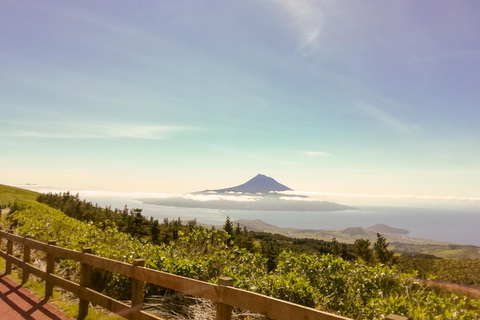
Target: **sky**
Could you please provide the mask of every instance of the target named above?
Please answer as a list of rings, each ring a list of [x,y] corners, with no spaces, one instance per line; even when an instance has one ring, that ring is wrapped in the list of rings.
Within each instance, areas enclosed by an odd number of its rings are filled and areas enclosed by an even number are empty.
[[[480,1],[402,1],[256,0],[228,1],[114,1],[0,0],[0,183],[12,185],[32,184],[102,191],[183,193],[238,185],[261,173],[271,177],[295,190],[346,195],[435,197],[461,199],[480,198],[480,40]]]

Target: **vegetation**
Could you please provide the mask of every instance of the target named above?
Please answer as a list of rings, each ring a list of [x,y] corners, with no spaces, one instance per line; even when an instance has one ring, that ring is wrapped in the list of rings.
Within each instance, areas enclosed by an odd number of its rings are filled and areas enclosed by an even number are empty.
[[[422,243],[410,244],[395,242],[391,242],[390,244],[393,251],[403,254],[422,257],[424,255],[432,255],[439,258],[454,259],[480,259],[480,252],[479,247],[470,245],[441,244]]]
[[[26,190],[9,186],[1,185],[0,183],[0,209],[7,207],[10,204],[17,200],[35,200],[39,194],[36,192]]]
[[[49,300],[49,304],[51,304],[62,310],[66,316],[76,318],[78,314],[78,301],[72,301],[67,298],[55,290],[54,289],[53,296]],[[87,316],[85,320],[123,320],[124,318],[111,313],[105,310],[97,308],[90,308]],[[30,280],[23,284],[22,283],[22,287],[27,288],[37,296],[43,298],[44,298],[45,286],[42,284],[33,280]],[[9,276],[18,283],[22,282],[20,273],[14,272]],[[0,259],[0,270],[5,270],[5,261],[2,259]]]
[[[409,272],[412,270],[416,270],[420,278],[426,279],[433,278],[438,281],[453,283],[469,286],[475,288],[480,289],[480,260],[443,259],[422,258],[405,256],[402,256],[398,258],[397,268],[401,271]]]
[[[480,301],[440,290],[435,290],[418,282],[417,273],[402,273],[398,268],[374,261],[390,255],[385,241],[379,236],[378,244],[372,248],[365,243],[347,250],[347,246],[335,240],[324,246],[322,242],[316,243],[318,249],[301,242],[289,242],[290,248],[309,248],[304,251],[326,249],[334,251],[327,254],[305,253],[283,250],[281,237],[276,235],[260,235],[256,238],[238,226],[226,222],[227,233],[223,230],[207,230],[193,222],[186,224],[175,223],[179,228],[172,227],[171,240],[153,244],[154,233],[139,233],[140,228],[132,228],[134,236],[120,232],[114,221],[80,222],[46,205],[31,201],[16,201],[9,216],[9,222],[19,234],[31,234],[39,240],[57,240],[58,245],[78,250],[86,246],[92,247],[95,253],[110,258],[130,262],[135,258],[146,258],[148,267],[206,281],[215,282],[220,275],[227,275],[235,279],[235,286],[357,319],[380,319],[390,312],[415,319],[477,319],[480,309]],[[129,291],[129,281],[122,277],[96,272],[93,279],[97,289],[117,298],[127,298]],[[66,261],[60,261],[58,269],[76,279],[78,270]],[[359,252],[370,252],[372,261],[368,264],[363,259],[353,260]],[[158,237],[166,240],[167,226],[159,225]],[[162,288],[147,286],[146,295],[160,292]],[[251,243],[253,248],[239,247],[237,241]],[[343,252],[352,252],[352,259],[342,258]],[[134,221],[137,215],[131,215],[129,210],[128,216]]]
[[[223,230],[208,229],[199,226],[195,221],[183,223],[180,219],[160,222],[143,217],[140,210],[133,209],[113,210],[82,201],[75,195],[65,193],[58,195],[43,195],[38,199],[69,212],[70,217],[46,205],[33,201],[17,201],[12,206],[7,222],[20,234],[30,234],[41,240],[56,240],[60,246],[78,250],[87,246],[92,247],[95,253],[108,258],[129,262],[136,258],[146,258],[148,267],[201,280],[213,282],[221,275],[227,275],[235,279],[235,286],[357,319],[380,319],[390,312],[415,319],[477,319],[480,312],[480,300],[421,283],[420,278],[454,282],[475,287],[479,285],[480,260],[439,259],[431,255],[394,257],[385,238],[378,233],[376,243],[360,239],[353,244],[344,244],[335,240],[295,239],[276,234],[247,231],[227,218]],[[130,287],[128,279],[96,270],[92,279],[96,289],[120,299],[128,298]],[[56,271],[78,280],[78,266],[68,261],[59,261]],[[146,294],[165,293],[165,289],[147,285]],[[16,200],[23,196],[19,192]]]
[[[77,220],[90,223],[103,230],[113,229],[127,234],[142,241],[158,245],[165,244],[179,240],[180,233],[187,234],[198,227],[196,221],[190,221],[183,223],[180,218],[175,220],[164,219],[162,223],[152,218],[148,219],[142,215],[140,209],[129,209],[125,206],[122,210],[100,207],[84,200],[80,200],[78,196],[66,192],[59,194],[42,194],[37,197],[37,201],[46,204],[63,212],[67,215]],[[227,245],[232,242],[252,253],[259,253],[268,260],[269,271],[275,270],[277,264],[276,260],[279,253],[284,250],[300,253],[335,254],[347,260],[351,260],[355,258],[353,254],[353,245],[347,245],[336,242],[304,238],[300,239],[295,239],[281,235],[261,232],[250,232],[233,223],[228,216],[223,229],[228,234]]]

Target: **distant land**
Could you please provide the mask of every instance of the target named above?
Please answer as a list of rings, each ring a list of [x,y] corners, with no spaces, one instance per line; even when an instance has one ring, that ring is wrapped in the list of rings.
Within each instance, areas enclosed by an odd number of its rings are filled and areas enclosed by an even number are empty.
[[[285,191],[292,191],[292,189],[278,182],[274,179],[261,174],[259,174],[245,183],[237,186],[220,189],[210,189],[191,193],[180,197],[138,199],[144,203],[163,206],[195,208],[204,208],[224,210],[254,210],[277,211],[330,211],[351,210],[355,208],[331,202],[323,201],[309,198],[305,196],[294,196],[278,192]]]
[[[379,233],[384,234],[401,235],[405,235],[410,233],[407,229],[394,228],[384,224],[376,224],[376,225],[369,227],[368,230]]]
[[[311,238],[329,241],[335,238],[342,243],[354,243],[356,239],[366,239],[373,243],[377,240],[377,233],[381,233],[387,240],[390,244],[389,248],[400,254],[431,254],[441,258],[464,259],[480,259],[480,247],[472,245],[461,245],[427,239],[410,237],[384,232],[372,231],[378,230],[379,226],[385,230],[401,230],[408,233],[408,230],[395,228],[382,224],[372,226],[368,228],[356,227],[352,227],[340,230],[305,229],[281,228],[258,219],[252,220],[243,219],[233,220],[234,224],[238,224],[250,231],[265,232],[282,235],[294,238]],[[216,225],[214,227],[220,229],[224,226]],[[206,227],[212,227],[212,225],[200,224]]]

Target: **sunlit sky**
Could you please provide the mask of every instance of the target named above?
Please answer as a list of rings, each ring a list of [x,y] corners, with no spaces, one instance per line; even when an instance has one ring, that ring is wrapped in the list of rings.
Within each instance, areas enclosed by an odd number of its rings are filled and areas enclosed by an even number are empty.
[[[349,194],[386,195],[410,195],[428,197],[480,197],[480,1],[350,1],[294,0],[190,1],[36,1],[0,0],[0,183],[13,185],[29,183],[82,189],[132,192],[167,192],[180,193],[239,185],[261,172],[296,190]]]

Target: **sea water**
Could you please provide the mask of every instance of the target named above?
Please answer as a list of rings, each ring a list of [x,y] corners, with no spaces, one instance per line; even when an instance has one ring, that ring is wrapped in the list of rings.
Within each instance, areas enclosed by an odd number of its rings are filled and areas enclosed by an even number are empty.
[[[145,216],[152,217],[161,221],[165,218],[172,219],[180,218],[184,221],[196,219],[200,223],[216,225],[222,225],[228,215],[232,220],[243,219],[259,219],[274,226],[302,229],[315,229],[340,230],[350,227],[360,227],[367,228],[376,224],[381,223],[396,228],[406,229],[411,232],[407,236],[459,244],[480,246],[480,204],[467,205],[433,206],[355,206],[356,210],[332,211],[334,212],[324,211],[315,212],[309,211],[269,211],[247,210],[225,210],[198,208],[169,207],[146,204],[132,198],[99,196],[85,196],[79,195],[84,198],[103,207],[122,208],[126,205],[130,208],[142,208]]]

